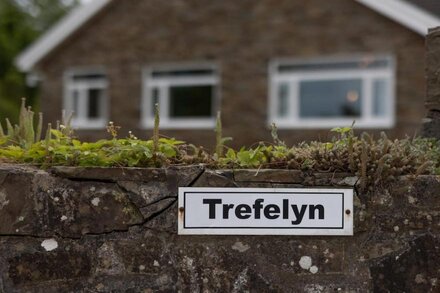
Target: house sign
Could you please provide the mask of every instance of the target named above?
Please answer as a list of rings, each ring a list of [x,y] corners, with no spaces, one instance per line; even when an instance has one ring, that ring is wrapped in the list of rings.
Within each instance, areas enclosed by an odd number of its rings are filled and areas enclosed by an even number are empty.
[[[197,187],[179,187],[178,234],[201,234],[224,235],[228,234],[241,235],[353,235],[353,189],[293,188],[204,188]]]

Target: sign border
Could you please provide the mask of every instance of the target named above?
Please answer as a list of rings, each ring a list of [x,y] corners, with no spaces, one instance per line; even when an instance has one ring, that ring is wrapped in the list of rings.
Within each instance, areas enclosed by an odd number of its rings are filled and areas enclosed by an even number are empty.
[[[339,236],[349,236],[353,235],[353,189],[349,188],[260,188],[238,187],[179,187],[178,204],[178,234],[181,235],[300,235]],[[222,194],[233,193],[261,193],[274,195],[279,193],[288,194],[338,194],[342,195],[342,227],[245,227],[186,227],[186,199],[188,193],[218,193]],[[345,213],[345,209],[351,210],[349,214]]]

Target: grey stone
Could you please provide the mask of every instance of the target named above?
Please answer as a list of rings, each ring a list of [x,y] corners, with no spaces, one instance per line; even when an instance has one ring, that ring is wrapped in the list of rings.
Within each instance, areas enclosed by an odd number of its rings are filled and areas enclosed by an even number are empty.
[[[440,240],[432,235],[428,234],[418,237],[409,243],[409,247],[402,251],[398,251],[391,253],[372,264],[370,268],[374,290],[376,292],[434,292],[438,291],[438,282],[439,276],[438,265],[440,262]]]
[[[259,182],[282,183],[302,183],[303,179],[303,174],[300,170],[264,169],[258,169],[252,170],[240,169],[238,170],[234,170],[234,180],[237,182]]]
[[[130,199],[137,206],[141,208],[166,198],[172,197],[177,198],[179,187],[186,187],[193,183],[196,179],[200,177],[204,170],[203,166],[198,165],[196,166],[190,166],[176,167],[165,169],[161,181],[152,180],[146,181],[121,180],[116,183],[127,192]]]
[[[71,179],[79,179],[96,180],[116,182],[117,181],[166,181],[166,169],[156,168],[121,168],[113,167],[115,168],[101,167],[78,167],[56,166],[49,170],[58,176]]]
[[[138,207],[132,203],[126,193],[119,189],[116,184],[111,183],[87,181],[83,182],[71,181],[59,181],[57,187],[54,187],[49,194],[45,194],[47,202],[47,210],[45,211],[46,225],[49,227],[46,232],[50,233],[54,231],[62,235],[76,237],[86,234],[96,234],[110,232],[116,230],[126,230],[132,225],[142,223],[144,219]]]
[[[224,175],[224,172],[220,171],[206,170],[197,180],[192,186],[197,187],[237,187],[237,183],[236,185],[233,180]]]
[[[147,206],[140,208],[140,211],[145,219],[147,220],[151,218],[151,217],[159,214],[169,207],[171,205],[178,200],[175,198],[166,198],[151,204]]]

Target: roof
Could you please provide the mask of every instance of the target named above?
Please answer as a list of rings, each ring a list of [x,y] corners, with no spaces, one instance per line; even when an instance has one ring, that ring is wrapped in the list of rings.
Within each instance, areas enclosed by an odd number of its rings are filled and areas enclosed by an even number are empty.
[[[51,28],[32,44],[17,56],[15,63],[18,68],[22,71],[27,72],[31,70],[37,62],[38,62],[50,52],[95,15],[112,0],[93,0],[76,8]]]
[[[436,14],[435,12],[439,12],[436,7],[439,5],[433,2],[438,2],[438,0],[361,0],[354,0],[368,7],[406,27],[423,36],[427,34],[429,28],[440,26],[440,13]]]
[[[16,65],[22,72],[30,72],[37,63],[72,34],[81,27],[109,3],[114,0],[93,0],[75,9],[55,25],[28,48],[18,55],[15,61]],[[354,0],[387,17],[423,36],[427,34],[429,28],[440,26],[440,1],[436,0]]]

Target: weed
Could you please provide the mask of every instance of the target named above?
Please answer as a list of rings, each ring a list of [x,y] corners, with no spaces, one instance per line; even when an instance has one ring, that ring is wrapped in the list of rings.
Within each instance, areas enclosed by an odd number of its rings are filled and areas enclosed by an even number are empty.
[[[221,112],[219,110],[217,114],[215,133],[216,131],[216,146],[215,150],[216,150],[214,155],[216,159],[219,159],[223,157],[223,152],[225,147],[225,143],[233,139],[230,137],[223,137],[222,126],[221,116]]]
[[[235,149],[225,147],[225,142],[231,139],[223,137],[221,116],[218,112],[216,127],[216,144],[215,153],[211,154],[202,147],[197,147],[179,140],[159,136],[159,105],[155,109],[155,120],[152,139],[148,140],[139,139],[130,132],[127,138],[118,138],[119,127],[110,122],[107,129],[113,139],[93,142],[81,142],[73,136],[73,131],[70,125],[71,115],[67,116],[63,112],[63,118],[54,130],[49,123],[44,137],[42,141],[42,114],[39,115],[36,130],[33,123],[33,113],[30,108],[26,108],[23,101],[20,113],[19,124],[14,126],[6,119],[6,131],[0,126],[0,158],[11,162],[24,163],[47,167],[56,165],[79,166],[128,167],[163,167],[174,165],[205,164],[212,168],[267,168],[290,169],[318,172],[348,172],[359,176],[362,190],[372,189],[377,185],[392,181],[402,175],[440,174],[440,141],[420,138],[407,138],[399,140],[390,140],[383,132],[378,140],[366,133],[355,137],[352,127],[335,128],[331,130],[336,136],[329,142],[304,142],[289,148],[278,136],[276,125],[272,126],[273,145],[260,142],[256,147]]]

